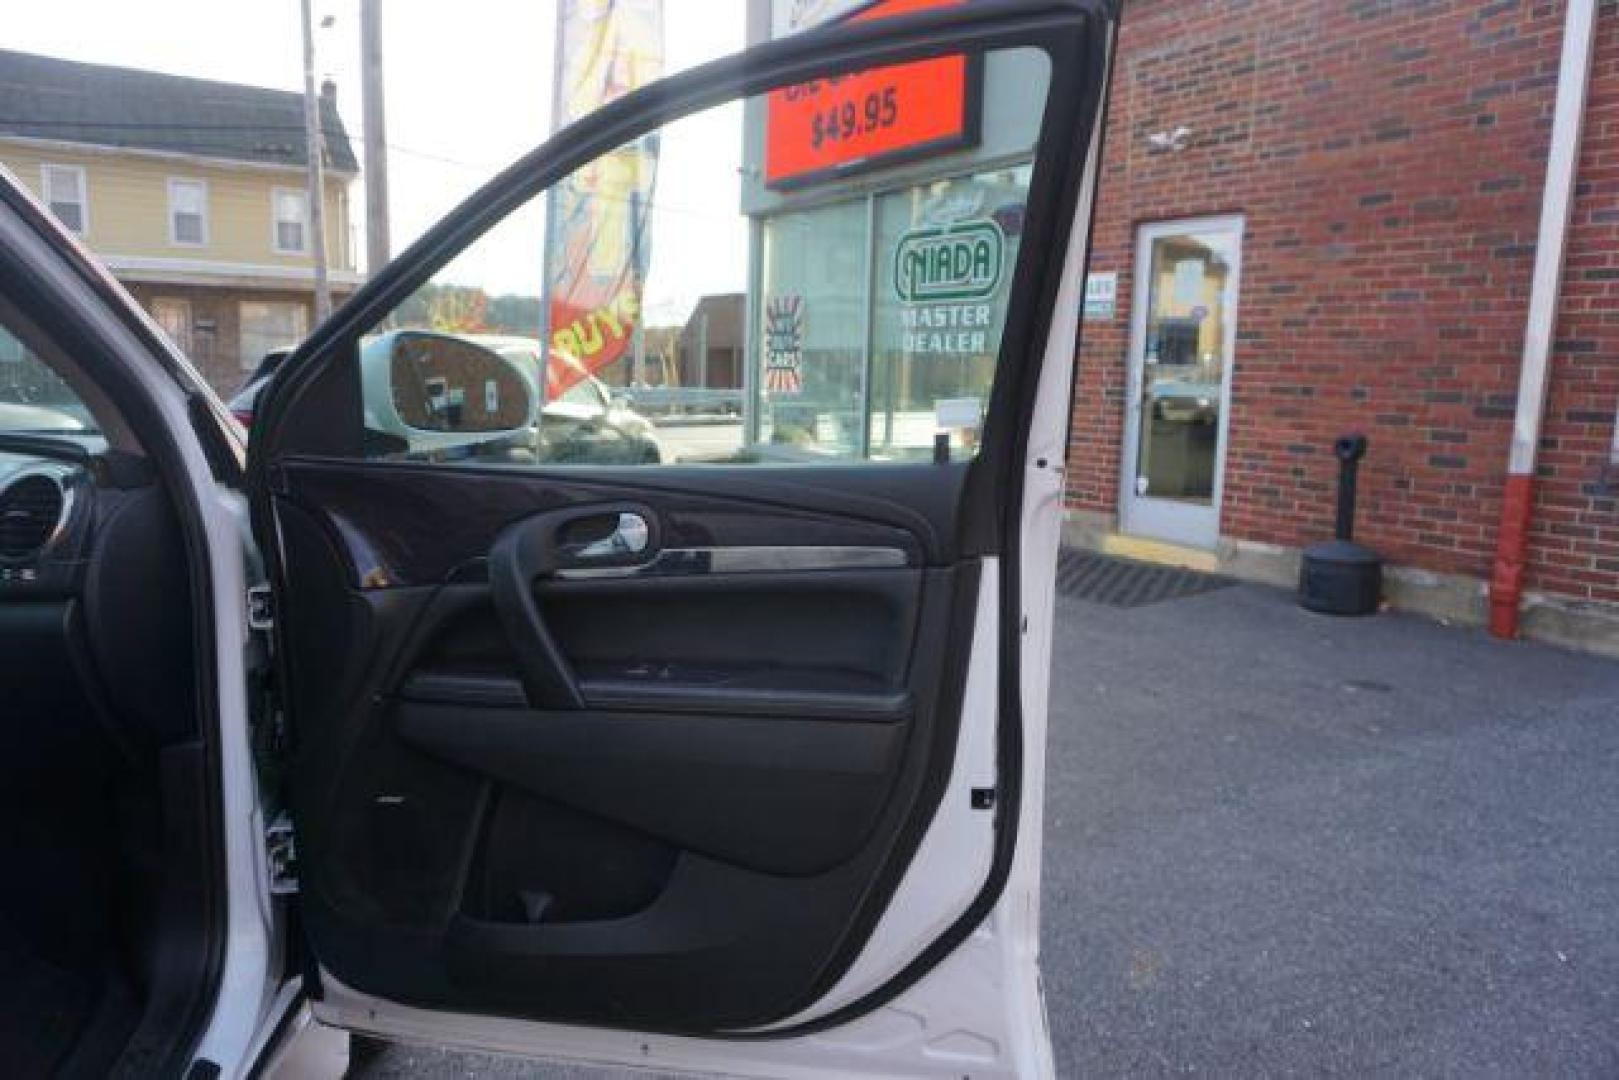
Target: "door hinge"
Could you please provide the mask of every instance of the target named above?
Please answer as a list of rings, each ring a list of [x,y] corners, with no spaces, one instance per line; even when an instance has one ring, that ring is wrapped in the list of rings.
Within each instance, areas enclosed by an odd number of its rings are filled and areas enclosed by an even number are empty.
[[[252,585],[246,590],[247,612],[247,622],[250,629],[256,631],[268,631],[274,626],[274,609],[272,592],[268,584]]]
[[[299,884],[295,835],[290,817],[284,810],[266,827],[265,840],[270,892],[274,895],[285,895],[298,893]]]

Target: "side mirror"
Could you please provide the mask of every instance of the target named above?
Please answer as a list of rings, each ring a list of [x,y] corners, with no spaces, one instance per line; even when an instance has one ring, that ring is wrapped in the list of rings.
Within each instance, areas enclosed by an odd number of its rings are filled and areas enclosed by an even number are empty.
[[[363,396],[368,427],[405,439],[412,453],[461,451],[529,436],[536,422],[536,392],[519,364],[467,337],[431,331],[401,330],[383,334],[362,343]]]

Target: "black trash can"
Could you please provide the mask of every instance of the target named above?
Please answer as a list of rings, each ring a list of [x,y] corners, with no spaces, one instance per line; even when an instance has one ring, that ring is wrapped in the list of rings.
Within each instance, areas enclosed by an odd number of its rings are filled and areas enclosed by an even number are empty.
[[[1358,461],[1366,454],[1368,443],[1364,435],[1353,434],[1341,437],[1335,442],[1334,451],[1340,462],[1340,471],[1335,539],[1310,546],[1302,556],[1299,584],[1299,601],[1305,609],[1333,615],[1357,616],[1375,613],[1379,609],[1382,581],[1382,561],[1377,552],[1352,540],[1357,488]]]

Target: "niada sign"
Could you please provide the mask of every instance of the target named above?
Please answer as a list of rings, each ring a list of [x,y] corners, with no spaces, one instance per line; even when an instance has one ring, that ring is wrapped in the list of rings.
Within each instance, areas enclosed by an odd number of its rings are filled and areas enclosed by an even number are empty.
[[[918,303],[982,300],[994,295],[1000,283],[1003,268],[1005,239],[1001,229],[992,219],[979,219],[941,227],[916,230],[903,235],[896,249],[894,268],[894,283],[897,294],[903,302]]]

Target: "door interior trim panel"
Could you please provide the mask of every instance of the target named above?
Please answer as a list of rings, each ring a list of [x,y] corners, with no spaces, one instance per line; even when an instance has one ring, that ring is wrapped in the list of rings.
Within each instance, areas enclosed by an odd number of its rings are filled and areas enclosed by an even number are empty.
[[[347,557],[351,585],[367,589],[443,583],[488,553],[498,532],[521,518],[574,506],[634,499],[649,506],[660,517],[664,547],[877,547],[903,550],[907,566],[945,566],[955,562],[954,506],[968,474],[966,463],[844,466],[665,466],[611,470],[572,466],[546,470],[299,457],[276,466],[276,496],[298,502],[326,520],[335,542]]]
[[[517,673],[488,575],[465,572],[486,563],[494,536],[521,519],[591,510],[603,490],[590,478],[505,471],[471,487],[490,493],[475,528],[450,522],[466,509],[467,475],[459,469],[413,470],[422,490],[388,512],[364,493],[377,476],[370,464],[322,465],[320,496],[296,483],[275,501],[290,576],[285,617],[299,692],[294,791],[308,928],[326,967],[346,984],[403,1003],[691,1032],[737,1030],[793,1014],[840,974],[881,911],[885,866],[905,864],[939,794],[930,766],[953,757],[961,689],[978,561],[931,566],[926,542],[889,520],[871,520],[867,495],[845,516],[826,498],[814,513],[736,497],[737,470],[708,469],[684,482],[716,492],[617,483],[611,505],[635,501],[671,547],[880,548],[885,566],[615,577],[536,580],[533,599],[580,689],[581,709],[536,708]],[[895,497],[930,502],[918,485],[956,491],[961,475],[946,466],[891,479]],[[367,580],[366,550],[390,576]]]
[[[867,837],[881,808],[907,732],[905,725],[608,711],[555,712],[403,702],[393,716],[394,729],[405,743],[482,776],[627,826],[679,848],[767,874],[805,875],[826,871],[847,860]]]

